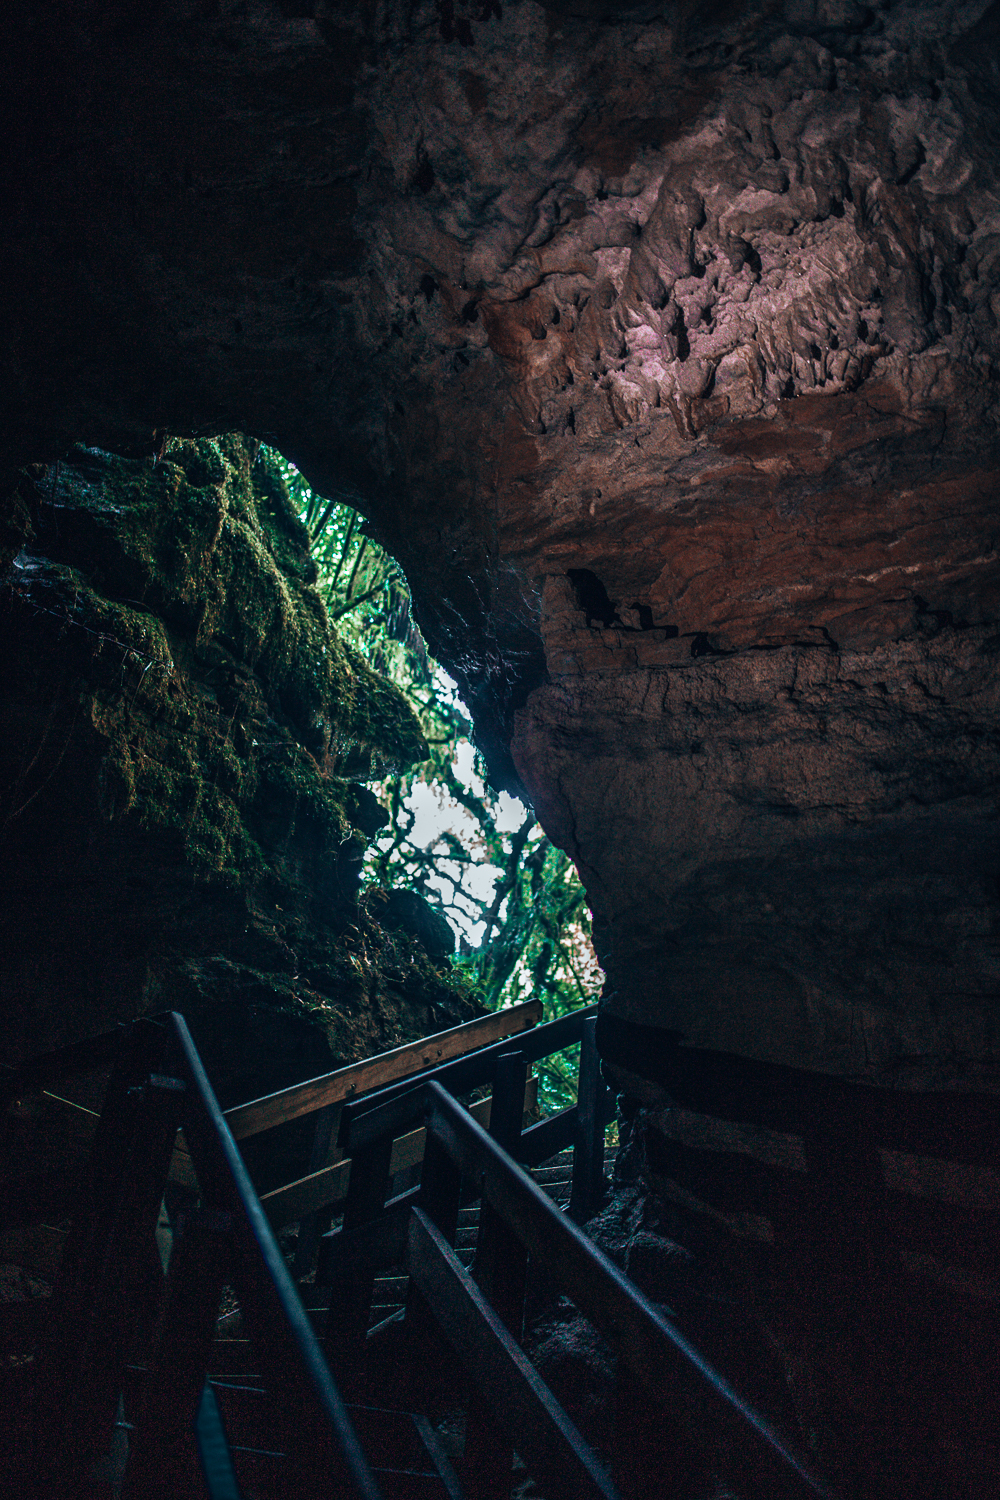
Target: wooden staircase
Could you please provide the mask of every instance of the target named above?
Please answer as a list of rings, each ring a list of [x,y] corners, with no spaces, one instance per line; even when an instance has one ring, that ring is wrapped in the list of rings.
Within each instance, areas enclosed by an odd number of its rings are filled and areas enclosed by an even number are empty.
[[[567,1148],[531,1170],[532,1178],[553,1202],[565,1209],[569,1205],[572,1188],[573,1152]],[[394,1268],[391,1274],[376,1276],[369,1323],[373,1327],[402,1312],[405,1307],[409,1279],[400,1268]],[[480,1226],[480,1206],[478,1202],[459,1209],[454,1248],[459,1260],[468,1269],[472,1269]],[[607,1146],[604,1153],[605,1177],[612,1177],[618,1146]],[[310,1303],[308,1289],[303,1287],[303,1300],[308,1309]]]
[[[87,1115],[93,1143],[70,1219],[48,1226],[61,1237],[61,1262],[49,1313],[4,1372],[16,1419],[6,1435],[10,1495],[58,1500],[357,1500],[420,1500],[424,1496],[501,1500],[530,1477],[546,1500],[646,1500],[661,1495],[691,1500],[682,1463],[635,1464],[649,1433],[674,1420],[661,1405],[665,1391],[688,1390],[695,1428],[671,1435],[664,1454],[691,1442],[739,1454],[746,1500],[796,1500],[834,1493],[794,1448],[746,1403],[577,1227],[599,1205],[605,1185],[608,1096],[597,1065],[593,1008],[542,1027],[531,1004],[221,1113],[182,1017],[169,1014],[31,1066],[10,1082],[10,1098],[22,1103],[32,1089]],[[619,1364],[618,1459],[596,1455],[534,1371],[521,1347],[526,1290],[539,1278],[569,1296],[614,1348]],[[306,1114],[315,1117],[308,1172],[258,1198],[236,1141]],[[579,1102],[557,1116],[536,1120],[528,1071],[532,1062],[580,1042]],[[432,1418],[427,1390],[437,1380],[461,1405],[464,1442],[451,1442]],[[70,1076],[111,1068],[101,1111],[73,1102]],[[225,1294],[237,1305],[218,1318]]]

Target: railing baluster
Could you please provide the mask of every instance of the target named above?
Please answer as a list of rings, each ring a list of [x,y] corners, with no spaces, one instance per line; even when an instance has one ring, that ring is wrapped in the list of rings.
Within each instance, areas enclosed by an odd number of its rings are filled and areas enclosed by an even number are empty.
[[[451,1246],[455,1243],[462,1191],[462,1175],[440,1143],[428,1131],[421,1172],[421,1179],[417,1203]],[[405,1308],[405,1320],[410,1330],[412,1347],[424,1342],[434,1342],[438,1336],[436,1322],[421,1293],[411,1278],[407,1290]]]
[[[474,1278],[516,1341],[522,1337],[527,1260],[524,1248],[485,1196],[481,1204]],[[467,1417],[464,1473],[470,1495],[476,1500],[508,1500],[511,1486],[514,1448],[481,1397],[473,1395]],[[503,1148],[515,1156],[522,1128],[527,1067],[524,1053],[514,1052],[499,1057],[493,1083],[489,1133]]]
[[[362,1361],[374,1287],[375,1269],[373,1265],[355,1269],[349,1278],[338,1276],[336,1269],[336,1239],[335,1235],[330,1243],[330,1270],[323,1273],[331,1288],[330,1305],[324,1337],[324,1352],[339,1381],[348,1387],[356,1378]],[[343,1218],[343,1233],[375,1220],[383,1213],[389,1187],[389,1169],[392,1151],[392,1137],[387,1135],[354,1152]]]
[[[520,1341],[522,1335],[527,1255],[521,1243],[485,1195],[481,1205],[475,1272],[476,1280],[516,1340]],[[490,1116],[489,1134],[503,1149],[516,1158],[518,1141],[521,1135],[527,1064],[523,1052],[506,1054],[498,1060]]]
[[[138,1405],[135,1442],[128,1466],[123,1494],[126,1500],[170,1500],[198,1480],[193,1435],[217,1322],[223,1284],[231,1272],[230,1215],[227,1211],[201,1208],[187,1213],[176,1235],[170,1261],[164,1314],[161,1325],[155,1372]]]
[[[600,1061],[596,1046],[596,1016],[584,1021],[581,1040],[573,1163],[572,1185],[569,1213],[575,1222],[583,1223],[598,1210],[603,1193],[604,1175],[605,1098],[607,1091],[600,1070]]]
[[[75,1219],[51,1314],[52,1340],[44,1356],[37,1444],[39,1477],[56,1493],[69,1496],[85,1490],[92,1495],[91,1476],[110,1448],[126,1360],[138,1326],[148,1328],[154,1315],[150,1300],[158,1290],[150,1275],[155,1229],[183,1103],[183,1084],[158,1072],[167,1036],[162,1028],[138,1022],[113,1076],[91,1155],[89,1200]]]
[[[324,1211],[318,1210],[303,1216],[300,1221],[293,1266],[293,1276],[298,1280],[311,1271],[318,1246],[320,1218]],[[315,1172],[327,1165],[333,1127],[341,1112],[335,1103],[323,1107],[317,1111],[308,1169],[309,1173]],[[327,1223],[330,1215],[327,1210]]]

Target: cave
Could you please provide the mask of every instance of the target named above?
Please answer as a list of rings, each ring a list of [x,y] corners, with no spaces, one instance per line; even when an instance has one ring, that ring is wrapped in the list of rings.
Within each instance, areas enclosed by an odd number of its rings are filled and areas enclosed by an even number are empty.
[[[598,1036],[608,1082],[625,1099],[639,1178],[654,1182],[672,1097],[661,1055],[673,1042],[884,1092],[995,1096],[999,1091],[1000,423],[1000,6],[987,0],[364,0],[160,0],[141,8],[111,0],[8,1],[2,24],[5,137],[0,505],[3,882],[0,1012],[6,1065],[163,1008],[188,1013],[229,1102],[469,1018],[475,1009],[409,933],[387,933],[356,898],[359,855],[381,816],[366,785],[380,765],[418,757],[417,731],[393,693],[324,638],[312,608],[309,550],[260,446],[286,454],[319,493],[352,504],[406,572],[425,639],[462,689],[494,785],[523,797],[584,879],[605,983]],[[988,1494],[1000,1465],[979,1406],[974,1435],[912,1436],[900,1496]],[[952,1364],[974,1324],[995,1327],[998,1282],[967,1282]],[[949,1199],[996,1213],[996,1175],[952,1176]],[[987,1395],[955,1388],[940,1420],[952,1425]],[[355,940],[376,954],[360,982]]]

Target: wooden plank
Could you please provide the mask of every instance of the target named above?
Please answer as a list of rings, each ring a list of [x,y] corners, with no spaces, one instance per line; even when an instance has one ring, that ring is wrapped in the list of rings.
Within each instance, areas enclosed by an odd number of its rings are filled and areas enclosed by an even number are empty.
[[[656,1398],[678,1383],[699,1394],[706,1409],[706,1419],[725,1423],[748,1452],[748,1459],[771,1474],[776,1485],[791,1485],[795,1494],[831,1496],[834,1492],[784,1440],[768,1420],[752,1409],[684,1336],[570,1220],[558,1210],[528,1175],[517,1172],[476,1124],[467,1117],[436,1082],[426,1085],[434,1101],[428,1127],[465,1176],[483,1175],[483,1198],[494,1206],[533,1257],[604,1336],[620,1360]]]
[[[62,1079],[104,1068],[114,1062],[128,1034],[128,1027],[120,1024],[115,1030],[82,1040],[44,1054],[37,1055],[14,1067],[3,1080],[3,1084],[13,1089],[36,1086],[49,1080]]]
[[[574,1141],[576,1106],[574,1105],[543,1120],[523,1132],[518,1145],[517,1160],[527,1167],[534,1167],[572,1145]]]
[[[502,1040],[469,1055],[456,1058],[439,1066],[428,1076],[395,1082],[364,1098],[344,1103],[341,1121],[340,1142],[346,1146],[352,1145],[356,1128],[366,1137],[373,1129],[377,1134],[382,1128],[381,1121],[371,1119],[375,1110],[389,1109],[406,1094],[414,1092],[416,1087],[431,1079],[456,1097],[491,1084],[497,1060],[503,1052],[510,1050],[510,1041]],[[583,1023],[596,1012],[596,1006],[582,1008],[518,1035],[517,1047],[531,1063],[580,1041]]]
[[[582,1437],[429,1218],[415,1207],[409,1220],[408,1271],[447,1339],[466,1368],[485,1401],[516,1441],[517,1448],[533,1477],[553,1500],[617,1500],[617,1491]]]
[[[20,1149],[15,1143],[43,1139],[47,1165],[70,1165],[75,1157],[86,1155],[91,1148],[99,1119],[97,1112],[46,1090],[22,1089],[8,1104],[6,1119],[12,1151]]]
[[[397,1200],[392,1200],[380,1217],[348,1229],[336,1229],[321,1237],[320,1265],[311,1299],[320,1295],[314,1288],[327,1288],[323,1294],[327,1305],[330,1301],[329,1287],[338,1286],[362,1271],[381,1272],[401,1263],[405,1252],[408,1215],[417,1199],[419,1189],[412,1189]]]
[[[349,1183],[351,1164],[349,1158],[328,1166],[261,1196],[260,1200],[272,1227],[276,1229],[300,1219],[307,1214],[340,1201],[345,1197]]]
[[[97,1122],[100,1117],[99,1112],[65,1098],[49,1090],[42,1090],[43,1096],[63,1106],[70,1111],[76,1111],[82,1116],[89,1117],[91,1124],[91,1132],[96,1131]]]
[[[531,1001],[490,1014],[464,1025],[407,1044],[226,1111],[225,1118],[235,1138],[240,1140],[330,1104],[354,1097],[511,1036],[538,1024],[543,1010],[541,1002]]]
[[[426,1129],[421,1127],[395,1140],[390,1167],[390,1176],[419,1163],[423,1158],[426,1139]],[[469,1106],[469,1114],[485,1129],[491,1128],[491,1117],[492,1095]],[[522,1117],[536,1107],[538,1082],[537,1078],[532,1077],[527,1080],[524,1090],[522,1110]]]
[[[179,1130],[171,1160],[169,1174],[169,1182],[197,1191],[199,1186],[192,1159],[183,1132]]]
[[[0,1262],[17,1265],[30,1274],[46,1282],[54,1282],[60,1268],[67,1235],[66,1231],[52,1226],[41,1224],[17,1227],[0,1233]]]
[[[342,1158],[291,1183],[272,1190],[260,1198],[272,1228],[280,1228],[318,1210],[340,1202],[347,1194],[351,1163],[350,1158]],[[394,1140],[389,1171],[392,1176],[423,1160],[427,1131],[422,1127]],[[487,1098],[472,1105],[469,1112],[485,1127],[489,1127],[491,1099]],[[524,1106],[525,1112],[534,1107],[537,1096],[537,1079],[530,1078],[525,1091]],[[181,1170],[186,1159],[176,1150],[173,1163]],[[175,1176],[172,1164],[171,1180],[183,1181],[183,1177]]]
[[[657,1082],[677,1104],[698,1113],[735,1122],[751,1123],[782,1132],[824,1140],[846,1117],[854,1120],[857,1129],[882,1148],[974,1164],[995,1165],[1000,1134],[1000,1101],[993,1095],[946,1090],[916,1091],[878,1087],[826,1074],[680,1044],[679,1034],[627,1021],[603,1011],[598,1021],[597,1044],[604,1059]]]

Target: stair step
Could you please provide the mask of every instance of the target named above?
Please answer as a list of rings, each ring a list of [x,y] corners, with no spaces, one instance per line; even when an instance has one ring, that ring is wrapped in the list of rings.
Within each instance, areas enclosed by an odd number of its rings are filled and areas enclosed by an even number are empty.
[[[384,1301],[402,1301],[405,1295],[408,1284],[408,1276],[401,1275],[399,1276],[377,1277],[375,1281],[375,1296]]]
[[[559,1165],[551,1167],[540,1167],[533,1170],[532,1175],[535,1181],[541,1185],[554,1182],[570,1182],[572,1173],[566,1167]]]

